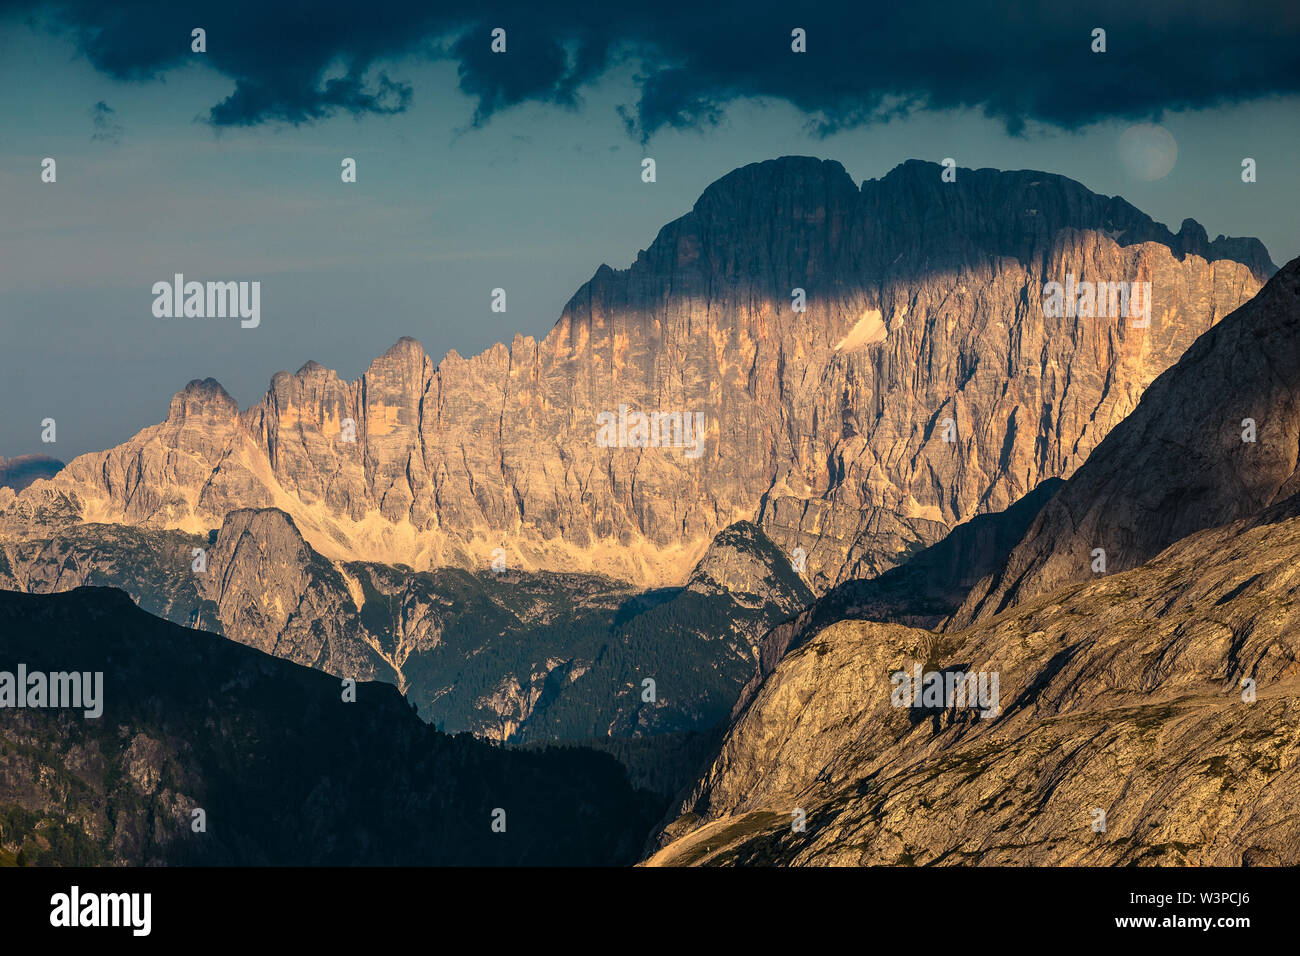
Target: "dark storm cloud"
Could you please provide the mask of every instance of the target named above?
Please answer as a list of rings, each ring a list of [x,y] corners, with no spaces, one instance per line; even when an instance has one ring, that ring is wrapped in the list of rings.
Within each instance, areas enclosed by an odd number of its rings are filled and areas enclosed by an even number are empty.
[[[209,118],[217,126],[309,121],[339,113],[400,113],[412,100],[411,86],[376,67],[412,55],[456,60],[461,90],[475,100],[475,124],[524,101],[576,106],[580,89],[620,63],[636,63],[639,98],[621,110],[630,130],[644,137],[662,128],[714,125],[736,98],[757,96],[793,103],[823,133],[925,108],[977,107],[1017,132],[1030,120],[1070,129],[1109,117],[1155,117],[1163,110],[1202,107],[1300,91],[1300,8],[1291,0],[1098,3],[1089,5],[1006,3],[995,7],[956,0],[939,2],[783,4],[651,0],[562,5],[506,0],[497,3],[382,0],[361,3],[206,0],[185,4],[147,0],[73,0],[52,4],[0,0],[0,11],[18,11],[56,30],[69,31],[94,67],[119,79],[153,79],[198,57],[234,82],[233,94],[211,108]],[[491,54],[489,32],[499,25],[507,30],[507,54]],[[789,39],[793,27],[807,29],[808,53],[792,54]],[[190,53],[190,30],[207,29],[207,54]],[[1090,52],[1092,28],[1107,30],[1107,53]]]

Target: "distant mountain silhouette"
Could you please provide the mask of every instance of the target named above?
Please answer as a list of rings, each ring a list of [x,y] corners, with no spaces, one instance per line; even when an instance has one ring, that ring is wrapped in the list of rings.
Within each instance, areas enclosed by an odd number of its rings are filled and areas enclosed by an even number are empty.
[[[45,455],[29,454],[6,459],[0,455],[0,487],[9,487],[16,492],[22,490],[38,479],[50,478],[57,474],[65,465],[62,461]]]

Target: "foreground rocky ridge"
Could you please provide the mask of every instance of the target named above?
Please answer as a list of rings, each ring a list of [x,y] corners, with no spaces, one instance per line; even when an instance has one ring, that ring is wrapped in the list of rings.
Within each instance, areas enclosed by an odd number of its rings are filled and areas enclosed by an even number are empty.
[[[284,510],[314,549],[330,560],[482,569],[500,547],[514,568],[596,572],[643,586],[680,585],[721,528],[752,520],[789,556],[802,548],[813,590],[880,573],[976,514],[1001,510],[1049,477],[1069,475],[1135,405],[1144,388],[1200,334],[1252,295],[1274,267],[1257,240],[1209,238],[1190,220],[1175,235],[1118,198],[1100,197],[1068,179],[1043,173],[961,169],[956,183],[942,183],[937,165],[912,161],[858,188],[838,163],[789,157],[742,168],[716,182],[626,270],[602,269],[576,294],[544,341],[521,337],[466,360],[453,352],[436,365],[414,339],[402,339],[351,384],[314,362],[275,376],[263,400],[243,412],[214,380],[194,381],[173,399],[167,420],[114,449],[80,457],[55,477],[17,494],[0,489],[0,533],[14,541],[78,522],[125,524],[205,534],[241,508]],[[1043,316],[1042,288],[1069,275],[1090,281],[1150,281],[1154,308],[1149,329],[1125,320]],[[596,442],[597,416],[628,410],[704,416],[702,444],[670,447],[602,447]],[[794,289],[807,294],[807,312],[791,310]],[[956,440],[942,440],[949,420]]]
[[[828,627],[781,662],[734,725],[715,760],[648,861],[655,865],[774,863],[788,864],[1203,865],[1296,865],[1300,859],[1300,652],[1300,523],[1293,498],[1290,518],[1248,521],[1187,537],[1141,568],[1038,597],[967,631],[944,635],[898,625],[848,620]],[[920,664],[928,671],[998,672],[1001,714],[986,720],[970,709],[894,707],[892,674]],[[791,830],[796,807],[807,813],[806,833]],[[1105,811],[1105,832],[1093,831],[1097,809]],[[1257,699],[1245,701],[1244,679],[1253,681]]]
[[[973,585],[1001,567],[1013,547],[1020,542],[1032,521],[1062,485],[1060,479],[1049,479],[1003,512],[978,516],[962,524],[937,543],[911,556],[906,562],[875,577],[844,582],[767,632],[759,642],[754,673],[742,690],[731,716],[736,718],[750,702],[764,680],[788,653],[817,635],[824,628],[837,621],[855,619],[894,622],[922,628],[940,628],[958,611]]]

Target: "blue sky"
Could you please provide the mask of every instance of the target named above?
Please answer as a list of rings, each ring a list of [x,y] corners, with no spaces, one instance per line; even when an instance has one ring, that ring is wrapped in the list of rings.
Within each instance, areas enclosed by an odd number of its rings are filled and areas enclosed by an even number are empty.
[[[523,98],[471,124],[483,101],[465,91],[464,64],[416,50],[375,57],[362,75],[368,82],[384,70],[410,88],[409,105],[393,115],[346,109],[297,125],[272,118],[245,125],[213,125],[210,110],[233,92],[232,75],[196,54],[150,76],[125,78],[98,66],[75,35],[29,22],[0,6],[0,219],[0,455],[42,452],[64,459],[112,445],[165,417],[170,397],[190,379],[214,376],[245,406],[259,399],[273,373],[315,359],[352,379],[401,335],[416,336],[436,360],[451,349],[470,355],[517,332],[544,336],[568,298],[602,263],[626,267],[665,223],[687,212],[706,185],[737,166],[790,153],[837,159],[857,181],[882,175],[905,159],[955,157],[962,167],[1036,168],[1065,174],[1104,194],[1119,194],[1176,231],[1184,216],[1197,219],[1210,233],[1261,237],[1278,265],[1300,254],[1295,153],[1300,141],[1300,98],[1282,88],[1232,103],[1166,111],[1158,118],[1177,143],[1177,161],[1166,177],[1146,182],[1120,156],[1120,135],[1142,117],[1131,114],[1064,127],[1030,116],[1013,136],[1006,117],[971,105],[915,110],[891,121],[849,125],[823,136],[809,125],[822,115],[781,95],[728,95],[701,118],[629,132],[629,108],[646,92],[645,64],[633,58],[611,63],[578,89],[576,97]],[[262,281],[262,323],[250,331],[229,320],[170,322],[153,317],[151,286],[179,271],[194,279]],[[640,162],[646,154],[657,159],[658,182],[641,183]],[[1259,182],[1240,182],[1241,157],[1258,160]],[[499,286],[508,291],[508,312],[490,311],[490,291]],[[40,183],[40,161],[57,158],[58,183]],[[340,160],[357,159],[358,183],[340,183]],[[58,443],[42,445],[40,421],[58,420]]]

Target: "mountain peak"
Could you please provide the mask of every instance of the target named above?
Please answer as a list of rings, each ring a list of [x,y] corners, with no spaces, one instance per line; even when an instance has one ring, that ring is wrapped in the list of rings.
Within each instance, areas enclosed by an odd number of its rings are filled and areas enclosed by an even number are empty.
[[[857,185],[842,164],[838,161],[808,156],[789,155],[748,164],[725,174],[706,187],[696,204],[696,208],[718,195],[739,191],[743,193],[758,188],[765,188],[783,184],[789,186],[799,183],[816,183],[848,188],[856,192]]]
[[[238,403],[215,378],[208,378],[191,380],[187,385],[172,398],[168,420],[175,422],[198,416],[230,418],[238,414],[239,410]]]
[[[1041,171],[956,168],[956,182],[943,181],[944,166],[921,158],[905,160],[879,179],[866,180],[859,188],[840,162],[806,156],[786,156],[738,167],[707,186],[688,214],[664,226],[626,271],[601,267],[567,304],[565,313],[593,297],[615,302],[628,294],[622,286],[673,277],[674,295],[702,294],[723,284],[752,283],[759,277],[773,299],[790,297],[791,289],[833,285],[869,287],[883,280],[986,265],[990,259],[1012,258],[1035,270],[1070,230],[1100,234],[1124,248],[1150,242],[1162,244],[1181,262],[1189,255],[1244,264],[1261,284],[1277,270],[1259,239],[1223,237],[1210,242],[1203,226],[1188,218],[1177,235],[1121,197],[1104,196],[1065,176]]]
[[[813,594],[792,569],[790,561],[760,527],[749,521],[740,521],[727,526],[717,534],[693,570],[687,584],[688,589],[704,593],[730,593],[735,600],[746,606],[761,606],[768,602],[793,599],[800,605],[808,603]]]
[[[413,337],[407,336],[402,336],[380,356],[371,363],[367,374],[397,366],[410,364],[423,365],[427,358],[427,354],[421,343]]]
[[[1124,248],[1149,241],[1165,245],[1180,262],[1194,254],[1209,261],[1232,260],[1247,266],[1262,284],[1277,270],[1259,239],[1222,236],[1211,242],[1204,228],[1195,219],[1184,219],[1177,235],[1121,197],[1103,195],[1066,176],[1034,170],[956,169],[956,182],[943,182],[941,164],[914,159],[901,163],[882,178],[865,182],[861,190],[872,215],[898,222],[890,229],[906,238],[909,223],[923,223],[925,245],[936,247],[940,256],[956,244],[1016,258],[1027,264],[1063,229],[1100,232]],[[891,251],[888,233],[878,239],[884,251]]]
[[[708,224],[721,227],[761,226],[765,221],[782,220],[817,222],[830,208],[853,205],[859,188],[840,162],[804,156],[785,156],[740,167],[724,175],[705,188],[689,214]]]

